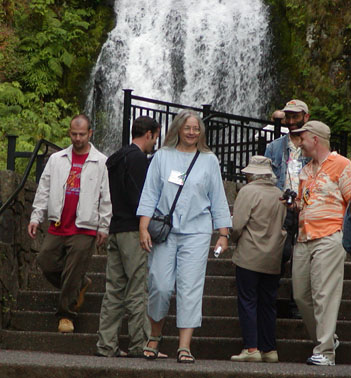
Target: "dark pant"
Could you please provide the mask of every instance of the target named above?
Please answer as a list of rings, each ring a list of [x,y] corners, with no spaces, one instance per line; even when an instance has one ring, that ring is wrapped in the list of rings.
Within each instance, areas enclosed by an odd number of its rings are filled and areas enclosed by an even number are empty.
[[[286,217],[284,223],[284,227],[287,232],[287,237],[284,245],[282,257],[281,272],[281,277],[285,276],[285,268],[286,264],[290,259],[290,272],[291,274],[293,261],[292,257],[294,245],[296,244],[296,240],[298,231],[298,213],[291,209],[288,209]],[[289,303],[289,307],[290,317],[299,317],[298,313],[297,306],[293,298],[293,290],[291,286],[291,294]]]
[[[296,244],[296,240],[298,229],[298,214],[293,210],[288,209],[286,217],[284,223],[283,228],[287,231],[287,235],[284,246],[282,255],[281,276],[284,276],[286,263],[290,260],[292,261],[293,246]]]
[[[261,351],[266,352],[276,349],[275,331],[276,327],[276,301],[279,284],[280,275],[266,274],[252,271],[236,266],[236,279],[238,291],[238,310],[240,323],[242,331],[245,349],[252,348],[257,348]]]
[[[47,234],[42,245],[37,261],[45,277],[52,285],[61,290],[59,298],[58,309],[56,315],[60,318],[67,318],[72,319],[78,315],[73,309],[78,297],[80,290],[87,282],[85,275],[89,265],[92,255],[95,250],[96,237],[88,235],[80,234],[68,236],[60,236]]]

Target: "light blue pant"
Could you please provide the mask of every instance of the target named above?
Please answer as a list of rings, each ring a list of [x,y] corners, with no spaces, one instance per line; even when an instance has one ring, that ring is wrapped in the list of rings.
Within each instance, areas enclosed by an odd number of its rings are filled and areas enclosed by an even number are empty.
[[[170,300],[176,286],[177,320],[177,328],[193,328],[201,326],[202,314],[202,300],[211,234],[180,234],[170,233],[166,242],[159,244],[154,243],[152,250],[149,256],[149,291],[148,314],[153,320],[157,322],[164,318],[168,313]]]

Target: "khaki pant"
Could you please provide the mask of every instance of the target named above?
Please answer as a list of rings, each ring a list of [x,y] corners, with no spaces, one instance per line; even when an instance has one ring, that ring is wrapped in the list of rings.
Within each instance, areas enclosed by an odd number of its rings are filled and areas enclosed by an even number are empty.
[[[144,346],[148,335],[150,334],[150,326],[146,311],[147,307],[147,252],[140,247],[139,238],[139,231],[111,234],[109,238],[108,254],[106,272],[106,291],[104,295],[101,309],[98,336],[97,351],[102,354],[108,356],[112,356],[118,354],[119,350],[119,336],[123,318],[126,311],[128,317],[128,328],[129,340],[128,355],[142,355]]]
[[[342,232],[340,231],[329,236],[306,242],[297,243],[293,256],[293,264],[292,273],[294,297],[310,336],[313,341],[317,344],[312,352],[315,354],[320,353],[328,357],[330,360],[335,361],[334,341],[337,318],[342,295],[344,270],[345,252],[341,244],[342,236]]]
[[[67,318],[72,319],[76,317],[77,313],[73,311],[73,307],[76,303],[80,290],[87,282],[85,275],[89,265],[92,255],[96,249],[96,237],[89,235],[79,234],[67,236],[60,236],[47,234],[42,245],[37,261],[45,277],[52,285],[61,290],[59,298],[58,309],[56,315],[60,318]]]

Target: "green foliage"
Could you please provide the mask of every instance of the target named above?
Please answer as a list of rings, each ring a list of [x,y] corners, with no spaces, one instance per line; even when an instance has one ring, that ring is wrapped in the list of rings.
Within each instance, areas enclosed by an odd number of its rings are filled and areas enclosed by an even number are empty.
[[[279,85],[275,99],[274,109],[281,107],[286,101],[292,98],[298,98],[306,101],[310,108],[311,118],[320,120],[328,124],[334,131],[349,130],[351,117],[351,87],[350,83],[351,45],[351,9],[348,1],[316,0],[265,0],[270,7],[271,15],[271,23],[274,35],[274,50],[276,54]]]
[[[2,121],[0,124],[0,169],[4,169],[6,165],[6,151],[7,147],[6,138],[7,134],[18,135],[17,146],[18,151],[32,151],[39,139],[46,139],[63,147],[70,143],[67,132],[72,115],[79,110],[70,105],[66,104],[62,99],[56,99],[52,101],[43,102],[37,94],[33,92],[23,92],[18,82],[12,83],[4,83],[0,84],[0,116]],[[19,161],[19,168],[23,169],[26,163]]]
[[[70,143],[66,133],[72,116],[82,111],[84,97],[83,92],[84,85],[108,30],[112,28],[114,16],[112,9],[104,4],[105,0],[19,0],[0,0],[0,169],[5,168],[7,143],[5,135],[11,133],[19,136],[16,147],[20,151],[31,151],[39,139],[44,138],[63,147]],[[23,161],[18,164],[22,169],[27,162]]]
[[[5,24],[9,23],[12,20],[15,7],[15,0],[0,0],[0,24],[4,23]]]
[[[93,11],[89,8],[76,10],[72,9],[65,9],[59,17],[49,6],[53,4],[54,0],[35,0],[30,5],[32,12],[21,17],[19,25],[29,26],[30,34],[26,37],[27,31],[22,36],[19,48],[25,59],[25,67],[23,79],[29,89],[35,92],[40,96],[53,95],[60,86],[65,67],[68,68],[72,65],[73,60],[79,55],[75,48],[80,39],[84,39],[86,31],[89,27],[89,23],[84,19],[91,16]]]

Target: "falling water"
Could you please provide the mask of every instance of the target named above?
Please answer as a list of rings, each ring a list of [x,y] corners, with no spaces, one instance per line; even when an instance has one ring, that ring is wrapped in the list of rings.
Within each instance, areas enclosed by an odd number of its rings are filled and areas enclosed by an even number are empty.
[[[115,0],[116,25],[103,47],[91,76],[88,100],[86,104],[86,111],[92,119],[99,136],[98,145],[107,153],[111,152],[120,144],[123,107],[123,88],[133,89],[136,95],[199,107],[203,104],[211,104],[213,109],[251,117],[262,117],[269,102],[272,85],[270,77],[271,65],[268,60],[270,51],[270,33],[268,23],[268,10],[261,0]]]

